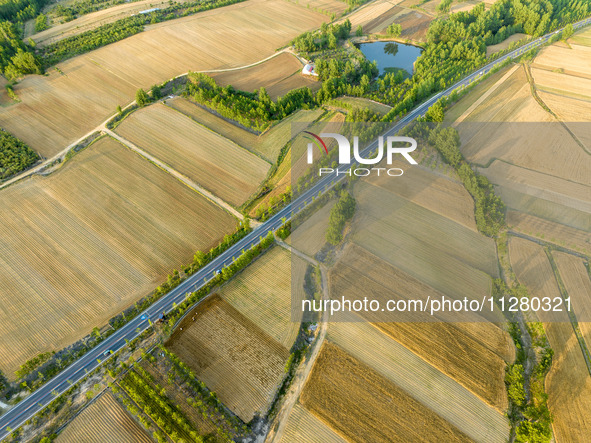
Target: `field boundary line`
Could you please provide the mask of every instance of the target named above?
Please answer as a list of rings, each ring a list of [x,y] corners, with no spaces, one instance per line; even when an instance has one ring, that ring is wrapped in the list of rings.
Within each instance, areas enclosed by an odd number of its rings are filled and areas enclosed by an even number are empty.
[[[575,312],[568,310],[567,311],[571,326],[579,344],[589,374],[591,377],[591,358],[584,338],[581,333],[578,321]],[[564,302],[569,298],[567,290],[551,252],[547,246],[543,248],[551,267],[561,296]]]
[[[556,114],[542,99],[537,92],[538,88],[533,77],[530,64],[524,62],[524,68],[528,82],[530,86],[531,93],[533,97],[539,105],[553,117],[567,132],[575,142],[585,153],[590,154],[591,153],[587,148],[580,140]]]
[[[554,250],[572,255],[586,261],[591,260],[591,256],[585,254],[571,249],[549,241],[537,238],[537,237],[526,234],[516,231],[510,228],[507,232],[509,235],[533,242],[545,247],[550,246]]]
[[[509,77],[513,75],[516,70],[519,69],[520,65],[516,64],[500,79],[491,87],[475,102],[463,113],[456,120],[452,125],[452,127],[456,127],[462,122],[479,106],[506,81]]]
[[[286,426],[288,422],[293,408],[298,401],[315,364],[315,362],[323,346],[327,334],[328,324],[328,311],[324,310],[319,321],[319,331],[316,339],[313,343],[313,348],[305,355],[302,364],[298,369],[294,377],[289,390],[286,395],[280,410],[277,414],[275,423],[277,423],[275,430],[270,430],[263,443],[280,443]],[[318,264],[321,273],[323,296],[323,300],[329,300],[329,292],[327,275],[327,271],[322,264]]]
[[[105,133],[126,147],[148,160],[186,185],[190,188],[203,196],[213,203],[225,210],[242,221],[244,220],[244,215],[239,212],[226,202],[201,186],[163,162],[109,129],[104,129]]]

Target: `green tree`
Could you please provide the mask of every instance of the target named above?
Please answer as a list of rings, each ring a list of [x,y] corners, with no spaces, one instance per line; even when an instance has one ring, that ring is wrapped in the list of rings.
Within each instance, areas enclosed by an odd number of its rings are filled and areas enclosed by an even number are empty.
[[[141,107],[145,106],[149,102],[149,98],[147,94],[144,90],[140,88],[136,92],[135,99],[138,106]]]
[[[563,39],[567,39],[571,37],[574,33],[574,29],[572,24],[568,23],[570,24],[566,25],[563,31],[562,35]]]
[[[47,16],[44,14],[39,14],[35,20],[35,31],[38,32],[42,31],[48,28],[47,20]]]
[[[363,36],[363,29],[361,25],[359,25],[356,30],[356,36],[359,37]]]
[[[389,27],[388,25],[387,31],[388,35],[395,38],[400,36],[402,31],[402,27],[400,24],[392,23]]]
[[[156,85],[153,85],[151,89],[152,98],[153,100],[157,100],[161,98],[162,96],[161,90],[160,86]]]
[[[443,122],[444,116],[444,109],[442,103],[438,101],[430,107],[426,113],[425,116],[426,121],[439,123]]]

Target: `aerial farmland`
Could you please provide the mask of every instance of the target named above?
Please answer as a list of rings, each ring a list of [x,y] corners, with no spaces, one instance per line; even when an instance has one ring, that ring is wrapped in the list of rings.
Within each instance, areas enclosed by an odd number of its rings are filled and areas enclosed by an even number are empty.
[[[443,0],[7,0],[0,3],[0,359],[0,442],[253,443],[443,441],[501,443],[575,443],[588,441],[591,406],[591,131],[590,0],[537,2],[533,0],[463,1]]]

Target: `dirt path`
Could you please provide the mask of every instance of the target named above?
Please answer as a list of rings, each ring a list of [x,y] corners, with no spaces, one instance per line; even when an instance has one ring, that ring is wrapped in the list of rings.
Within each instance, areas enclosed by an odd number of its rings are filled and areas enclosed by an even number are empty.
[[[239,219],[244,221],[244,216],[229,204],[202,187],[198,184],[155,157],[148,153],[131,142],[112,131],[106,128],[102,131],[104,132],[127,147],[167,172],[182,182],[189,187],[202,195],[215,204],[224,209]]]
[[[110,116],[102,123],[69,145],[61,151],[52,157],[13,177],[0,184],[0,190],[20,180],[32,175],[40,172],[50,164],[58,160],[63,160],[68,152],[74,147],[96,132],[106,132],[107,129],[106,124],[118,114],[115,113]],[[213,73],[239,70],[249,68],[265,62],[285,52],[292,53],[288,47],[275,53],[268,57],[253,63],[239,67],[213,70],[194,71],[196,72],[207,73]],[[124,111],[135,104],[135,100],[121,108]],[[186,76],[189,73],[185,73],[168,80],[172,80]]]
[[[275,429],[271,429],[266,438],[264,443],[280,443],[285,428],[292,410],[297,402],[314,365],[326,336],[328,324],[327,319],[327,311],[323,311],[322,318],[319,324],[319,331],[316,339],[312,345],[310,352],[297,370],[289,390],[285,395],[282,406],[275,420]],[[319,263],[305,254],[295,249],[281,240],[277,239],[278,244],[298,256],[318,266],[321,270],[323,294],[323,300],[329,300],[329,294],[327,276],[327,272],[323,265]]]

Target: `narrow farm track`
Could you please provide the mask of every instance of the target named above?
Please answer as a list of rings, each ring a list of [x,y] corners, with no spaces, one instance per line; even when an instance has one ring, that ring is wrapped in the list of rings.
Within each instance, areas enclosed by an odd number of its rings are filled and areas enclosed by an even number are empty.
[[[326,336],[328,325],[328,311],[323,311],[322,318],[320,322],[318,335],[312,346],[309,355],[304,362],[298,369],[289,390],[286,394],[281,409],[278,414],[276,420],[277,425],[276,430],[271,430],[267,436],[265,442],[270,443],[279,443],[289,419],[291,412],[298,400],[322,347]],[[324,300],[330,300],[329,293],[326,269],[315,260],[311,258],[282,241],[278,240],[278,244],[288,250],[292,253],[320,267],[322,279],[323,297]]]
[[[227,211],[240,220],[244,220],[244,216],[228,203],[213,194],[171,167],[124,138],[109,129],[106,128],[102,131],[104,132],[125,146],[164,170],[209,200]]]
[[[67,153],[73,148],[95,133],[105,132],[109,132],[106,126],[108,122],[114,118],[117,114],[113,114],[106,119],[103,123],[88,132],[52,157],[45,160],[17,175],[7,180],[0,184],[0,190],[29,176],[42,172],[49,165],[59,160],[63,161]],[[195,71],[202,73],[217,73],[231,71],[236,71],[249,68],[265,62],[285,52],[291,53],[289,49],[285,49],[278,51],[270,56],[250,64],[232,68],[211,70]],[[121,108],[123,112],[135,104],[135,100]],[[186,76],[188,72],[169,79],[172,80]]]

